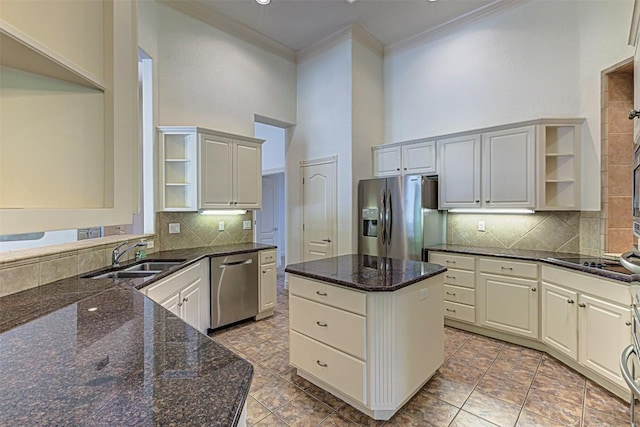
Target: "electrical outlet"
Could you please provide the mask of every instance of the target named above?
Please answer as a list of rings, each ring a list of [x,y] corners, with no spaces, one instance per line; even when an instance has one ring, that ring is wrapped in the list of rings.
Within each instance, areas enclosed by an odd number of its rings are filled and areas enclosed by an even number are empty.
[[[428,296],[428,288],[425,288],[420,290],[420,300],[423,300],[427,298]]]
[[[485,230],[485,221],[479,221],[478,224],[478,231],[484,232]]]
[[[243,230],[250,230],[251,228],[251,221],[249,220],[245,221],[243,221]]]
[[[154,242],[153,240],[149,240],[145,242],[147,242],[147,249],[151,249],[154,248]]]
[[[218,226],[218,230],[220,231],[224,231],[225,227],[224,221],[219,221]]]
[[[170,223],[169,226],[169,233],[172,234],[180,233],[180,223]]]

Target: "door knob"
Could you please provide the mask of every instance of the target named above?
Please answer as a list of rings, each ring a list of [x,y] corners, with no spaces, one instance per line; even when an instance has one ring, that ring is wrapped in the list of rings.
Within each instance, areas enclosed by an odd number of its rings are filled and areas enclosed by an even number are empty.
[[[322,239],[323,242],[331,243],[331,239],[327,239],[329,238],[325,239]]]
[[[638,110],[631,110],[628,117],[631,121],[632,120],[635,118],[640,117],[640,111]]]

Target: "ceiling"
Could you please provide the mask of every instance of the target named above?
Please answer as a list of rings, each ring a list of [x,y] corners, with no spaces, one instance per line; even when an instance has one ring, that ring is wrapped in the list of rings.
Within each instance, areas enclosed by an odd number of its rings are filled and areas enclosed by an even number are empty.
[[[343,29],[355,22],[387,47],[394,45],[423,33],[431,31],[445,24],[504,2],[506,0],[357,0],[353,2],[346,0],[271,0],[271,4],[264,6],[257,4],[255,0],[190,0],[194,3],[239,22],[297,52]]]

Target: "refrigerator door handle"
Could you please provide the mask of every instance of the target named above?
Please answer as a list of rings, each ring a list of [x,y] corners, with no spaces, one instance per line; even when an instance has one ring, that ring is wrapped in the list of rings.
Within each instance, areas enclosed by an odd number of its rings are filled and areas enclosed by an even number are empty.
[[[387,195],[386,215],[385,220],[386,234],[387,240],[390,245],[391,241],[391,237],[392,219],[391,190],[388,190]]]
[[[382,241],[382,245],[386,245],[386,233],[385,224],[386,202],[386,193],[384,189],[380,198],[380,203],[379,216],[380,228],[379,226],[380,231],[379,236]]]

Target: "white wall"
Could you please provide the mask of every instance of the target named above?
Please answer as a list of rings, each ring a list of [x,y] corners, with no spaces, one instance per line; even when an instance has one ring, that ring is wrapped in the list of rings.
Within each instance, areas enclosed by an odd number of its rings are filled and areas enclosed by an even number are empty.
[[[583,1],[528,2],[487,19],[469,25],[413,48],[392,52],[385,57],[385,142],[402,141],[544,117],[584,117],[588,120],[584,130],[583,163],[583,207],[599,211],[600,91],[600,72],[609,66],[633,55],[633,50],[626,45],[633,0]]]
[[[255,123],[255,137],[266,141],[262,144],[262,168],[263,174],[275,173],[284,171],[285,167],[285,129],[260,123]]]
[[[300,162],[333,156],[338,156],[337,169],[337,254],[352,253],[352,173],[351,128],[352,111],[351,100],[351,38],[345,38],[320,51],[300,60],[298,64],[297,83],[297,125],[291,132],[286,154],[287,236],[287,263],[299,262],[302,258],[302,224],[301,177]]]
[[[296,64],[271,53],[161,4],[143,1],[139,11],[139,35],[140,45],[154,60],[156,79],[156,125],[194,125],[253,137],[254,127],[254,118],[256,114],[289,123],[296,123]]]

